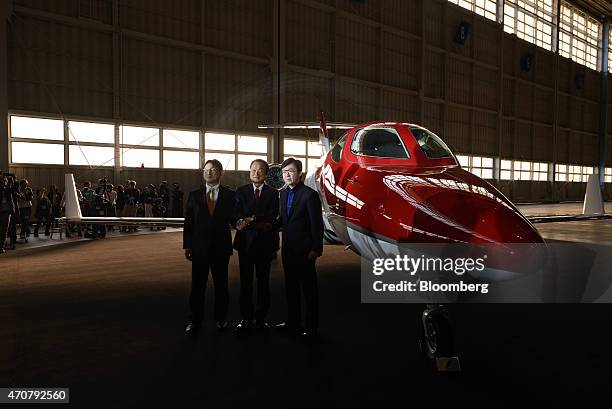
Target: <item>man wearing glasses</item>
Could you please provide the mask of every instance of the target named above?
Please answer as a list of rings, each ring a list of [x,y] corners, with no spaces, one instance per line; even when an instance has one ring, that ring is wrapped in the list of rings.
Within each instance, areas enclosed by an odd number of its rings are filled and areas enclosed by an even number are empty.
[[[301,180],[302,168],[302,162],[293,158],[288,158],[281,165],[284,180],[288,186],[280,192],[280,210],[282,229],[282,259],[284,271],[288,313],[287,321],[277,325],[277,329],[282,329],[299,335],[303,338],[310,341],[316,340],[319,320],[318,307],[318,293],[315,261],[323,252],[323,224],[321,203],[317,192],[303,184]],[[304,295],[305,305],[305,314],[304,327],[302,327],[301,300],[301,291]]]
[[[203,175],[205,184],[202,188],[190,193],[187,202],[184,227],[183,246],[186,258],[192,262],[192,283],[190,297],[190,318],[185,330],[187,335],[196,335],[200,328],[204,317],[204,302],[209,270],[212,275],[215,295],[214,314],[216,325],[219,330],[225,330],[228,324],[226,320],[229,300],[228,289],[228,268],[229,258],[232,254],[232,242],[230,226],[233,222],[233,218],[235,199],[234,191],[225,186],[219,184],[224,169],[218,159],[207,160],[204,166]]]

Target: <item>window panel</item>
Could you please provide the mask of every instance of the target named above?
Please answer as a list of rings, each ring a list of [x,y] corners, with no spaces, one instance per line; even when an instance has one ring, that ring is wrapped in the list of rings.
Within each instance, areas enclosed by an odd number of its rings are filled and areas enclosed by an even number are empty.
[[[199,132],[195,131],[174,130],[168,129],[163,129],[163,146],[166,147],[184,148],[195,149],[199,149],[200,142],[199,139]]]
[[[64,144],[58,144],[32,143],[24,142],[11,142],[11,155],[12,163],[43,164],[51,164],[64,165]]]
[[[566,2],[561,3],[562,12],[560,18],[561,22],[560,27],[560,54],[592,69],[598,70],[598,49],[603,25],[594,18],[586,14],[581,10]]]
[[[250,170],[250,165],[254,159],[261,159],[265,161],[267,161],[267,157],[260,155],[251,155],[239,154],[238,157],[238,170]]]
[[[307,144],[308,154],[309,156],[314,157],[321,157],[323,153],[323,149],[321,143],[317,141],[315,142],[310,142],[310,140]]]
[[[147,127],[125,126],[120,126],[120,141],[122,145],[130,145],[153,146],[159,146],[159,129]]]
[[[205,161],[212,159],[216,159],[220,161],[222,165],[224,170],[236,170],[235,159],[235,155],[236,154],[232,153],[205,152]]]
[[[552,38],[553,14],[553,0],[505,0],[504,5],[504,30],[509,33],[514,34],[518,37],[550,51],[553,50]]]
[[[199,169],[199,153],[197,152],[178,151],[164,150],[163,155],[163,168],[178,169]]]
[[[42,139],[64,141],[64,126],[62,120],[25,117],[19,116],[11,116],[11,138],[19,138]]]
[[[144,166],[144,168],[159,168],[159,150],[145,149],[141,149],[121,148],[121,165],[124,167],[140,167]]]
[[[114,147],[83,146],[71,145],[69,147],[69,165],[103,166],[114,166]]]
[[[284,155],[306,155],[306,141],[301,140],[289,139],[285,139],[283,143],[284,151]]]
[[[205,135],[205,146],[206,150],[219,150],[234,151],[236,148],[235,140],[235,136],[232,134],[210,133],[208,131]]]
[[[268,149],[268,140],[266,137],[254,136],[238,135],[238,150],[244,152],[252,152],[267,153]]]
[[[463,155],[456,155],[457,159],[462,167],[466,167],[466,168],[470,166],[470,160],[469,156]]]
[[[460,6],[466,9],[492,20],[496,20],[496,0],[449,0],[450,2]]]
[[[68,124],[68,136],[70,142],[90,142],[97,143],[114,144],[115,133],[115,128],[113,124],[105,124],[85,122],[69,121]]]

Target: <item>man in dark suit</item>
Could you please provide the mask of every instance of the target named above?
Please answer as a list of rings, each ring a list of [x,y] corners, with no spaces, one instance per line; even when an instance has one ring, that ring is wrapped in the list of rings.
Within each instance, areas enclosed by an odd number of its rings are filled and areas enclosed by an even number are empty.
[[[203,171],[205,184],[202,188],[190,193],[188,198],[184,225],[183,244],[186,258],[192,262],[192,283],[190,297],[190,319],[185,330],[188,335],[195,335],[199,329],[203,320],[204,298],[207,285],[209,268],[214,282],[215,298],[214,316],[218,330],[225,330],[228,324],[226,319],[229,299],[228,290],[228,268],[229,258],[233,252],[230,226],[233,222],[235,195],[233,190],[219,184],[223,171],[221,163],[216,159],[206,161]]]
[[[323,235],[324,231],[320,198],[316,191],[304,185],[301,180],[302,162],[293,158],[288,158],[281,165],[284,180],[288,186],[280,193],[280,210],[282,229],[282,258],[285,277],[285,281],[288,310],[288,320],[276,326],[280,329],[285,329],[298,334],[307,339],[315,339],[317,335],[319,317],[318,306],[318,293],[315,263],[317,257],[321,256],[323,249]],[[304,293],[305,307],[305,326],[302,331],[301,303],[300,290]]]
[[[235,216],[237,220],[234,247],[238,252],[240,268],[240,307],[242,319],[235,329],[239,332],[251,329],[264,330],[268,329],[269,325],[266,321],[270,303],[270,294],[269,283],[271,262],[275,253],[279,248],[279,237],[276,225],[279,209],[278,191],[264,183],[269,169],[267,162],[257,158],[250,164],[250,178],[252,183],[239,187],[236,191],[236,199]],[[253,285],[254,271],[257,279],[257,306],[255,310],[253,303]]]

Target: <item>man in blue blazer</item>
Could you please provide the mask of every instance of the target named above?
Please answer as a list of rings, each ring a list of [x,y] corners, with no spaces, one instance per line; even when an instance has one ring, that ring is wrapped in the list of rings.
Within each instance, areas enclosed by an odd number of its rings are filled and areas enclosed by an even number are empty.
[[[279,211],[279,191],[265,184],[269,168],[268,163],[261,159],[255,159],[250,166],[250,183],[237,188],[235,212],[236,226],[236,233],[234,241],[234,249],[238,250],[240,271],[240,308],[242,319],[235,329],[240,332],[248,329],[266,330],[270,327],[266,320],[270,303],[270,291],[269,287],[271,262],[276,252],[279,248],[279,238],[276,223]],[[253,301],[253,286],[254,272],[257,279],[257,304],[255,309]]]
[[[322,255],[323,247],[323,235],[324,229],[321,204],[318,193],[301,182],[302,162],[293,158],[288,158],[281,164],[283,178],[287,185],[280,193],[280,210],[282,230],[282,258],[284,271],[288,312],[287,321],[278,325],[278,329],[286,329],[292,332],[300,334],[304,339],[316,339],[319,321],[317,275],[315,264],[316,258]],[[304,296],[305,314],[304,327],[302,331],[301,292]]]
[[[203,187],[190,193],[187,202],[185,217],[183,237],[183,247],[185,251],[185,257],[192,262],[192,283],[189,303],[191,312],[189,321],[185,329],[186,335],[195,335],[198,331],[203,320],[204,312],[204,301],[209,269],[213,279],[215,296],[214,315],[218,329],[223,330],[227,328],[227,314],[229,298],[228,291],[228,267],[229,259],[233,252],[230,226],[234,223],[235,192],[219,183],[224,169],[218,160],[213,159],[206,162],[203,171],[203,176],[205,183]]]

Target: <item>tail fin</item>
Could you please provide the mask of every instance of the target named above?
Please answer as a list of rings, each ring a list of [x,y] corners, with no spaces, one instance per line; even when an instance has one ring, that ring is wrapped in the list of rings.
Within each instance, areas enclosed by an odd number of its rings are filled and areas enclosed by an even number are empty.
[[[82,215],[80,207],[76,190],[76,186],[73,175],[73,173],[65,174],[65,217],[68,219],[81,219]]]
[[[328,135],[324,111],[323,113],[321,110],[320,115],[319,138],[319,140],[322,146],[322,156],[326,156],[330,149],[330,145]]]

